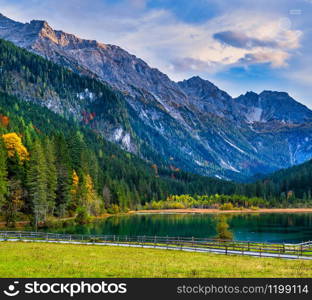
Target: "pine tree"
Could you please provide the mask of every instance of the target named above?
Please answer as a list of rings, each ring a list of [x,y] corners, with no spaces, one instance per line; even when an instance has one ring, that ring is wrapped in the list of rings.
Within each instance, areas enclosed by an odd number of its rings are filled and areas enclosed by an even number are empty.
[[[8,196],[4,204],[4,214],[6,221],[6,225],[9,227],[14,227],[17,216],[18,211],[24,206],[23,197],[23,189],[21,183],[21,182],[22,181],[13,179],[9,181],[8,186]]]
[[[0,210],[1,212],[1,208],[5,201],[6,200],[8,184],[7,181],[7,154],[3,144],[1,140],[0,142]]]
[[[71,200],[71,194],[72,172],[70,169],[70,163],[71,161],[70,156],[66,142],[63,135],[58,135],[54,140],[55,147],[56,151],[56,159],[57,181],[56,200],[56,204],[57,214],[60,216],[64,216],[70,204]]]
[[[47,172],[47,166],[43,148],[40,141],[36,140],[33,145],[31,158],[29,164],[29,168],[27,174],[27,184],[29,193],[29,197],[31,201],[32,207],[34,212],[40,220],[39,221],[45,218],[48,208],[48,203]]]
[[[56,192],[57,186],[57,178],[56,161],[54,144],[48,139],[46,139],[45,142],[45,154],[47,169],[47,199],[50,211],[52,214],[55,207]]]

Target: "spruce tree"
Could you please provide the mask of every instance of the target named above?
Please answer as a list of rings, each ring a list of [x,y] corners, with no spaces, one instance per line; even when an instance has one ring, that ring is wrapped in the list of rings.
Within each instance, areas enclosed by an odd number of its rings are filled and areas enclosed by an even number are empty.
[[[56,163],[57,179],[56,200],[56,204],[57,214],[60,216],[64,216],[66,213],[71,201],[72,171],[70,168],[71,159],[70,158],[69,150],[63,135],[59,135],[54,139],[54,143],[56,151]]]
[[[48,200],[47,193],[48,195],[47,181],[47,166],[43,148],[40,141],[36,140],[33,145],[31,153],[32,153],[31,158],[29,162],[29,168],[27,174],[27,183],[29,195],[34,213],[39,220],[39,221],[44,219],[46,215],[48,208]]]
[[[49,206],[49,210],[53,213],[55,206],[56,195],[57,183],[57,178],[56,161],[54,144],[47,138],[46,140],[45,138],[45,154],[47,169],[47,201]]]
[[[2,141],[0,141],[0,210],[1,212],[1,208],[5,201],[7,194],[8,183],[7,182],[7,154]]]

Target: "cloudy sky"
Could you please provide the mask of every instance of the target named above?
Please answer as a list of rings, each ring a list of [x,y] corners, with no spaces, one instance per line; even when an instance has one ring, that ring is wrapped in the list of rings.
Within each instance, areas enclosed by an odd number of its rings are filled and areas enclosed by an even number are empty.
[[[175,81],[198,75],[213,82],[233,96],[249,91],[276,90],[289,92],[293,97],[312,108],[312,0],[110,0],[0,0],[0,12],[16,21],[28,22],[33,19],[47,20],[53,28],[76,34],[82,38],[95,39],[101,42],[118,45],[146,61],[150,66],[155,67],[167,74]]]

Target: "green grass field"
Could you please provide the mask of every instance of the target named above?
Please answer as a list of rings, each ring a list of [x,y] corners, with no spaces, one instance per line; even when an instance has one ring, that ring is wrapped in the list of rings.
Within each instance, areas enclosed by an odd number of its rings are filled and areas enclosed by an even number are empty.
[[[241,256],[231,256],[201,253],[191,253],[178,251],[117,247],[81,245],[68,245],[37,243],[13,242],[0,242],[0,277],[119,277],[150,277],[154,278],[159,277],[312,277],[312,261],[274,259],[268,258],[256,258]]]

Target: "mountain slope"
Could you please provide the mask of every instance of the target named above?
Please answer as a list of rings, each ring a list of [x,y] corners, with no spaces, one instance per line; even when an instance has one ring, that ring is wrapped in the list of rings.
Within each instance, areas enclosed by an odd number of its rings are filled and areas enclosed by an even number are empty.
[[[142,60],[116,46],[103,44],[93,41],[80,39],[70,34],[54,30],[45,21],[34,21],[25,24],[13,21],[0,15],[0,37],[9,40],[18,45],[70,69],[77,73],[101,80],[111,85],[123,104],[121,110],[124,117],[112,126],[107,126],[107,115],[105,109],[101,109],[101,101],[96,105],[97,111],[96,117],[88,117],[88,125],[100,132],[108,139],[120,144],[124,148],[146,159],[152,159],[157,155],[173,167],[178,167],[193,172],[229,179],[243,180],[257,173],[266,173],[303,162],[312,157],[312,150],[309,142],[312,137],[311,111],[284,93],[272,92],[264,92],[259,95],[247,94],[235,99],[206,80],[196,77],[177,83],[172,81],[157,69],[151,68]],[[75,119],[86,108],[82,103],[80,108],[74,108],[80,113],[71,112]],[[23,94],[19,86],[15,86],[10,92]],[[86,94],[95,95],[95,91],[87,87]],[[118,113],[111,108],[111,115],[114,120]],[[75,93],[84,98],[84,91],[79,90]],[[59,110],[58,104],[52,109]]]
[[[0,151],[2,156],[2,141],[3,135],[10,134],[14,132],[20,137],[23,144],[30,153],[30,158],[34,158],[34,144],[39,141],[45,146],[49,141],[55,144],[54,150],[57,160],[61,160],[65,169],[60,170],[67,175],[60,184],[66,185],[67,194],[72,187],[74,170],[82,178],[90,173],[94,187],[101,202],[106,201],[103,190],[108,188],[110,196],[111,204],[117,204],[123,207],[133,207],[153,200],[161,200],[172,194],[188,193],[193,194],[198,192],[203,194],[226,193],[233,193],[235,189],[235,184],[217,179],[190,174],[180,171],[157,167],[151,165],[102,138],[99,134],[72,120],[68,120],[44,107],[33,103],[20,100],[13,96],[0,92]],[[28,185],[24,177],[28,170],[32,165],[33,161],[27,161],[22,164],[17,163],[14,157],[9,158],[8,180],[20,180],[27,191]],[[61,196],[55,198],[60,201],[57,205],[61,205]],[[68,201],[67,208],[71,205]],[[25,197],[29,199],[26,192]]]

